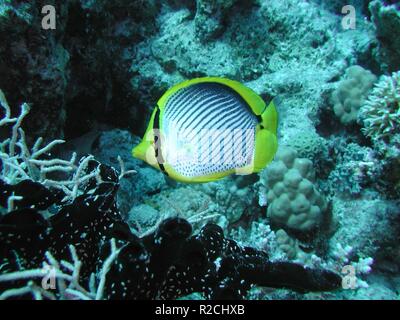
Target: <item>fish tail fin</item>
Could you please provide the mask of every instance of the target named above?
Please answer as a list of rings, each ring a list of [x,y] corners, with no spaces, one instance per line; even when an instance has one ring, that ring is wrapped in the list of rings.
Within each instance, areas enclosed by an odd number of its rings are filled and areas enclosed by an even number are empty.
[[[254,172],[259,172],[268,164],[272,161],[275,154],[278,146],[277,137],[278,115],[276,107],[276,104],[279,103],[279,99],[274,98],[265,109],[261,114],[262,122],[262,126],[256,135],[255,149],[254,168]]]
[[[260,172],[268,164],[272,161],[276,152],[278,144],[276,135],[265,129],[262,129],[257,132],[255,146],[254,168],[254,172]]]
[[[280,104],[280,100],[281,101],[279,97],[275,97],[265,109],[262,114],[261,114],[263,127],[275,135],[277,134],[278,119],[278,115],[276,107],[277,104]]]

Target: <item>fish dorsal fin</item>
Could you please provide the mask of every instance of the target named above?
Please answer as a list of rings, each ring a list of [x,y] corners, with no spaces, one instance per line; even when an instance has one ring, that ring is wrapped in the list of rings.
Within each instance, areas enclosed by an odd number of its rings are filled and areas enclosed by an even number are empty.
[[[219,83],[227,86],[232,89],[240,95],[246,102],[248,104],[255,115],[261,115],[264,110],[266,106],[265,103],[261,97],[257,95],[254,91],[248,88],[239,82],[225,78],[215,77],[203,77],[201,78],[197,78],[185,81],[176,85],[171,88],[159,99],[158,104],[161,110],[163,109],[166,103],[171,96],[178,91],[189,86],[194,84],[205,83]]]

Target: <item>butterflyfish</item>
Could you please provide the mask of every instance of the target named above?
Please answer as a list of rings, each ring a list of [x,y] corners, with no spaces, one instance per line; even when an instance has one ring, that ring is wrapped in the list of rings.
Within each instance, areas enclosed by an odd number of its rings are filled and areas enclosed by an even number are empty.
[[[213,77],[204,77],[185,81],[174,86],[165,92],[158,101],[150,118],[148,127],[141,142],[132,149],[133,156],[142,160],[158,169],[171,178],[180,182],[208,182],[217,180],[232,174],[249,174],[261,171],[266,165],[272,161],[277,149],[277,136],[278,114],[273,99],[267,106],[263,99],[252,90],[239,82],[223,78]]]

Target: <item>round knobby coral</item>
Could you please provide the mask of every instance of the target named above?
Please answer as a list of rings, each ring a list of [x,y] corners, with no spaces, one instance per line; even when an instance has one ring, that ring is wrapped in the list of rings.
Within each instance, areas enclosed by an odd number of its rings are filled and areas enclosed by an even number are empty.
[[[298,158],[295,150],[287,147],[283,147],[278,152],[275,160],[265,171],[265,178],[268,189],[267,199],[269,204],[267,213],[272,222],[285,228],[300,232],[308,232],[317,229],[322,221],[323,214],[327,206],[325,200],[314,185],[315,173],[310,160],[302,158]]]
[[[341,123],[348,124],[356,121],[357,119],[358,112],[361,106],[376,80],[376,76],[369,71],[364,69],[358,65],[347,68],[345,79],[340,82],[338,88],[332,93],[332,100],[334,104],[334,112],[340,119]]]

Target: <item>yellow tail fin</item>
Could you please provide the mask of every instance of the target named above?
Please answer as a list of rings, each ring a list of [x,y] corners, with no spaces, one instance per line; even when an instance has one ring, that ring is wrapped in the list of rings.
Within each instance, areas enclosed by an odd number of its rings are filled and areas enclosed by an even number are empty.
[[[277,110],[275,104],[278,99],[274,98],[270,103],[261,116],[262,117],[262,121],[263,127],[275,135],[277,134],[278,120],[278,115]]]

